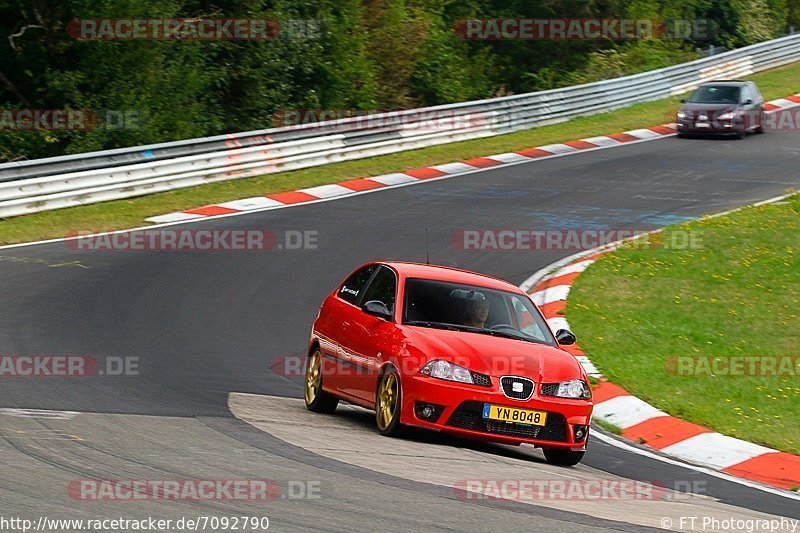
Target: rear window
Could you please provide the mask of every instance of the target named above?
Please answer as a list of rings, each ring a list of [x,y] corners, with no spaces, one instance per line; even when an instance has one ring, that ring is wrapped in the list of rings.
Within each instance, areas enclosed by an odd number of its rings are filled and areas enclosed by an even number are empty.
[[[376,265],[369,265],[359,270],[350,276],[342,285],[337,294],[339,298],[355,305],[365,286],[376,268]]]

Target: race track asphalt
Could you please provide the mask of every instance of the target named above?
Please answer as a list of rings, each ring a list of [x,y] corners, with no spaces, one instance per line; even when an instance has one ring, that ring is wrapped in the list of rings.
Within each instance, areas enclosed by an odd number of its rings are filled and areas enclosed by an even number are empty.
[[[226,403],[231,392],[300,397],[299,379],[275,371],[276,359],[303,351],[318,305],[330,290],[359,264],[371,259],[424,260],[426,227],[431,262],[484,272],[519,284],[535,271],[575,250],[472,251],[453,246],[452,234],[463,229],[597,229],[646,230],[770,198],[800,184],[800,134],[788,131],[749,136],[746,140],[668,138],[499,168],[331,201],[198,222],[172,228],[270,230],[281,236],[287,231],[315,231],[317,249],[237,252],[143,252],[73,251],[63,242],[0,249],[0,355],[79,355],[138,358],[139,376],[70,378],[5,378],[0,385],[0,407],[73,411],[85,414],[58,421],[2,415],[6,428],[21,422],[24,439],[6,431],[0,473],[4,515],[44,513],[59,508],[64,516],[122,511],[119,507],[99,507],[67,498],[62,482],[79,477],[111,478],[164,472],[194,477],[217,477],[259,469],[277,479],[319,479],[332,488],[320,502],[284,502],[263,511],[283,530],[323,529],[348,530],[404,529],[499,530],[523,519],[536,530],[592,531],[637,528],[578,514],[505,502],[474,504],[456,501],[441,488],[399,479],[309,453],[232,418]],[[594,440],[583,464],[593,470],[641,480],[703,481],[707,496],[747,509],[800,519],[799,502],[622,450]],[[80,436],[83,452],[64,449],[34,431]],[[181,506],[152,501],[142,512],[183,514]],[[215,512],[242,510],[217,503]],[[362,513],[361,501],[377,502]]]

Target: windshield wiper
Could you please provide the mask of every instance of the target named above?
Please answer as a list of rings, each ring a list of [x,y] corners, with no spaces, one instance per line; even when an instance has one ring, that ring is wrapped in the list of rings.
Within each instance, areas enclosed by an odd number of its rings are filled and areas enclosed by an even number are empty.
[[[408,321],[403,323],[407,325],[427,327],[443,329],[455,331],[479,331],[481,328],[474,328],[467,326],[463,326],[454,324],[432,321]]]
[[[518,335],[512,333],[484,328],[476,328],[476,332],[488,334],[494,336],[519,340],[541,344],[550,345],[543,341],[536,339],[532,337],[526,336],[524,334]]]
[[[432,321],[406,321],[406,325],[418,326],[444,329],[454,331],[463,331],[487,334],[494,336],[517,340],[521,340],[538,344],[551,345],[545,341],[522,335],[518,335],[502,331],[485,328]]]

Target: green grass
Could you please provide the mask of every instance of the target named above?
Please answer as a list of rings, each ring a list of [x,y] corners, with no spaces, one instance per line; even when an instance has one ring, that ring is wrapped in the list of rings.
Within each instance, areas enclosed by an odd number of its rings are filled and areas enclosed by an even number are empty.
[[[622,428],[612,423],[602,419],[598,418],[593,418],[592,422],[595,423],[605,430],[613,434],[618,435],[622,435]]]
[[[72,231],[119,229],[146,225],[145,218],[214,203],[337,182],[348,179],[401,171],[417,167],[440,164],[554,143],[634,129],[673,121],[680,96],[671,98],[632,106],[609,113],[579,118],[563,123],[492,137],[420,149],[382,156],[271,175],[222,182],[135,198],[32,214],[0,220],[0,244],[5,244],[60,237]],[[753,75],[749,77],[759,84],[766,99],[774,99],[800,91],[800,63]]]
[[[738,355],[767,356],[800,356],[800,195],[779,204],[745,209],[722,217],[689,222],[666,229],[662,240],[669,243],[677,232],[689,231],[700,238],[696,249],[680,250],[654,245],[623,248],[599,260],[578,277],[570,293],[566,314],[581,344],[596,365],[613,382],[668,413],[725,434],[800,455],[800,364],[780,376],[739,376],[679,375],[674,366],[674,356],[726,357]]]

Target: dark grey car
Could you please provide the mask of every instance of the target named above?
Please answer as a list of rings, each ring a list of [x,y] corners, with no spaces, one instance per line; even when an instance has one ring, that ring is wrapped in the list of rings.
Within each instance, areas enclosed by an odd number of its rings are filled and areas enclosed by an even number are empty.
[[[701,84],[688,98],[684,100],[676,118],[678,136],[687,136],[691,134],[733,134],[742,139],[749,132],[763,133],[765,121],[764,99],[755,83],[750,81],[732,80],[734,81],[711,81]]]

